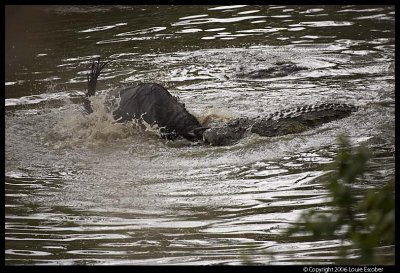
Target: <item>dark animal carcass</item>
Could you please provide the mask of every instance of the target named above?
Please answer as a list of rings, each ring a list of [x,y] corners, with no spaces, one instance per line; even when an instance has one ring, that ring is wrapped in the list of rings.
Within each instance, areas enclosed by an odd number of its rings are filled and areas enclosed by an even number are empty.
[[[158,126],[162,137],[172,140],[180,136],[190,140],[202,139],[201,133],[205,130],[194,116],[187,111],[183,103],[180,103],[178,98],[173,96],[161,85],[153,83],[149,84],[145,83],[133,87],[119,88],[108,93],[106,100],[108,105],[117,121],[126,121],[137,120],[139,123],[143,121],[153,126]]]
[[[180,103],[178,99],[170,94],[163,86],[153,83],[146,83],[131,87],[119,88],[108,93],[106,99],[106,105],[116,120],[122,122],[135,120],[139,122],[145,122],[152,126],[158,126],[162,137],[168,139],[173,140],[180,136],[192,141],[202,139],[202,134],[207,128],[202,127],[196,118],[187,111],[183,103]],[[95,93],[97,79],[101,71],[107,63],[101,63],[99,58],[97,62],[93,62],[88,77],[88,90],[87,97],[93,96]],[[91,112],[90,102],[86,101],[85,106],[88,112]]]

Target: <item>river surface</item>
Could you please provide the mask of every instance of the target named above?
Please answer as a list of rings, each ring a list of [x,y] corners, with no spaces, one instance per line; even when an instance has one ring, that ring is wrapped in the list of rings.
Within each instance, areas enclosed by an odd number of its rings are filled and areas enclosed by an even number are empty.
[[[279,234],[309,208],[330,211],[330,198],[324,184],[336,154],[338,134],[348,134],[353,145],[365,144],[372,154],[365,177],[353,186],[362,194],[366,189],[381,188],[395,173],[395,13],[394,6],[236,6],[78,6],[6,7],[5,76],[5,265],[95,265],[99,264],[160,265],[238,265],[249,259],[258,264],[332,264],[342,259],[337,252],[341,243],[337,240],[316,241],[306,236],[283,239]],[[213,147],[180,140],[172,142],[160,139],[155,129],[141,130],[130,124],[116,124],[103,107],[101,96],[116,87],[157,81],[186,104],[186,108],[200,120],[215,119],[229,120],[236,117],[266,115],[281,109],[322,102],[343,102],[356,104],[360,109],[349,117],[299,134],[271,138],[249,135],[231,146]],[[82,114],[82,98],[86,91],[86,74],[91,60],[98,56],[111,61],[98,80],[98,97],[93,98],[94,114]],[[289,75],[256,79],[236,77],[238,72],[268,68],[282,62],[290,62],[308,68]],[[377,251],[384,257],[394,257],[394,246],[385,246]],[[354,248],[347,257],[351,261],[360,255]]]

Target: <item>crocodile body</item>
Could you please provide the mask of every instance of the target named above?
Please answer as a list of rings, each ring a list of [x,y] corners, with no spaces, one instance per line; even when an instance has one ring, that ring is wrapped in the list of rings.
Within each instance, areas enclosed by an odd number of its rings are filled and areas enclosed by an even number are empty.
[[[331,121],[347,117],[354,111],[356,111],[356,107],[348,104],[328,103],[323,104],[303,106],[276,112],[266,117],[248,118],[241,118],[235,119],[225,124],[216,125],[206,130],[203,134],[203,140],[214,146],[227,145],[232,144],[240,139],[248,132],[254,133],[261,136],[270,137],[279,136],[301,132]]]

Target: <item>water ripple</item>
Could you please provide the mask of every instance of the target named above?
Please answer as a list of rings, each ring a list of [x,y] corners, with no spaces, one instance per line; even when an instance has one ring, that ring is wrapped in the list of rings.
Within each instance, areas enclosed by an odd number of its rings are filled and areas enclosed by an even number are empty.
[[[245,20],[258,19],[268,17],[266,16],[242,16],[240,17],[218,18],[207,18],[199,19],[185,20],[178,22],[173,23],[170,25],[175,26],[179,26],[194,25],[205,24],[224,23],[230,23],[239,22]]]
[[[354,24],[353,22],[345,21],[308,21],[306,22],[302,22],[295,24],[288,25],[291,27],[299,27],[303,26],[310,27],[329,27],[346,26],[350,26]]]
[[[210,8],[207,9],[209,10],[225,10],[236,9],[241,8],[246,6],[248,5],[231,5],[227,6],[221,6]]]
[[[41,15],[31,18],[35,24],[21,24],[9,31],[14,35],[6,37],[6,53],[5,201],[5,264],[100,265],[143,264],[238,265],[247,256],[258,264],[330,264],[338,262],[339,240],[315,241],[308,237],[282,238],[278,234],[297,220],[301,213],[311,208],[331,213],[330,196],[324,185],[336,153],[336,136],[340,133],[349,133],[354,146],[363,143],[373,151],[370,166],[362,182],[352,185],[360,194],[368,188],[378,188],[395,173],[394,159],[395,149],[395,61],[394,8],[389,6],[257,6],[235,5],[231,6],[65,6],[45,9],[45,24]],[[235,144],[221,147],[194,144],[184,140],[166,141],[153,131],[141,130],[134,124],[118,124],[104,108],[103,97],[110,89],[139,82],[159,82],[184,103],[187,109],[203,122],[225,122],[238,117],[264,116],[276,111],[301,105],[326,102],[350,102],[359,106],[359,110],[348,117],[299,134],[270,138],[249,134]],[[81,113],[81,97],[85,94],[87,69],[91,61],[99,56],[110,61],[98,80],[98,96],[92,98],[94,112],[88,116]],[[267,69],[288,63],[306,68],[287,75],[253,78],[239,77],[241,73]],[[360,254],[349,248],[349,257],[354,260]],[[395,251],[390,247],[382,252],[388,256]],[[61,45],[69,50],[59,50]],[[23,37],[19,43],[15,37]]]
[[[165,31],[166,27],[153,27],[151,28],[150,28],[138,30],[131,31],[117,34],[114,36],[128,36],[139,35],[146,34],[163,31],[164,29]]]
[[[127,23],[118,23],[114,25],[99,26],[99,27],[90,28],[85,30],[77,31],[83,33],[87,33],[101,31],[108,30],[116,27],[121,26],[127,25]]]

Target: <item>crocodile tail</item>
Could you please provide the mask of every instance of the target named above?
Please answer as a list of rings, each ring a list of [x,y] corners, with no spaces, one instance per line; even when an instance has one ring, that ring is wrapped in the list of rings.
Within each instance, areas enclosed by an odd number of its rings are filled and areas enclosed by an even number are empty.
[[[336,103],[324,103],[324,104],[300,106],[298,107],[276,112],[266,117],[257,119],[251,128],[251,132],[264,136],[277,136],[295,133],[299,133],[313,127],[315,127],[331,121],[341,119],[349,116],[352,112],[357,110],[356,106],[350,104]]]
[[[331,121],[341,119],[349,116],[353,112],[358,109],[353,105],[348,104],[328,103],[330,104],[323,104],[311,106],[294,118],[296,121],[300,122],[305,126],[311,127],[315,127]]]
[[[332,119],[339,119],[348,116],[352,112],[357,110],[357,107],[351,104],[339,103],[325,103],[321,104],[300,106],[292,108],[275,112],[268,116],[267,119],[277,120],[281,119],[292,118],[302,119],[303,118],[308,119],[306,118],[325,119],[325,118]]]

